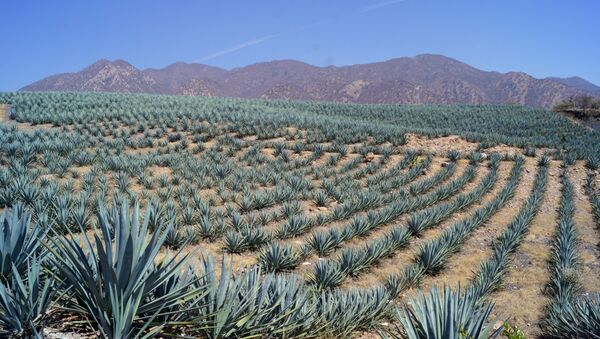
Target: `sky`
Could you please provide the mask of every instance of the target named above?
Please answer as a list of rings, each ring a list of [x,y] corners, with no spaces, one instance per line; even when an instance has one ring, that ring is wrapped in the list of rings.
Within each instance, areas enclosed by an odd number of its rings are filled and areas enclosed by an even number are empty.
[[[100,59],[124,59],[139,68],[162,68],[176,61],[197,62],[229,69],[263,61],[293,59],[320,66],[366,63],[426,53],[443,54],[484,70],[505,72],[524,71],[536,77],[557,76],[564,77],[578,75],[600,86],[600,1],[560,0],[364,0],[194,1],[182,0],[160,1],[153,0],[125,1],[34,1],[0,1],[0,28],[2,32],[0,60],[0,91],[13,91],[51,74],[77,71]]]

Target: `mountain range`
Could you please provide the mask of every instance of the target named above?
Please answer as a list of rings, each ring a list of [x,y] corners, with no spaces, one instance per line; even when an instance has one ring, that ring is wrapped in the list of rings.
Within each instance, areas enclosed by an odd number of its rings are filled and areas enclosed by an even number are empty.
[[[470,104],[509,103],[550,108],[559,101],[572,95],[585,94],[600,97],[600,87],[578,77],[538,79],[521,72],[504,73],[483,71],[451,58],[440,55],[424,54],[410,58],[404,57],[367,64],[320,67],[293,60],[284,60],[258,63],[230,70],[196,63],[177,62],[161,69],[139,69],[122,60],[110,61],[100,60],[78,72],[53,75],[24,87],[21,91],[76,91],[150,93],[197,96],[218,96],[252,98],[314,100],[365,103],[390,103],[413,104],[431,103],[446,104],[466,103]]]

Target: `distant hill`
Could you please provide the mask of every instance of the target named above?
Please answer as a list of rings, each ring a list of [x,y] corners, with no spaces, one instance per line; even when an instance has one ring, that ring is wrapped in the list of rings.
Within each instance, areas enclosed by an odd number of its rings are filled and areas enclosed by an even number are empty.
[[[588,92],[599,97],[600,97],[600,87],[593,84],[586,80],[579,77],[572,77],[564,78],[550,77],[545,79],[553,80],[571,87],[584,91]]]
[[[504,73],[483,71],[456,60],[444,56],[425,54],[411,58],[405,57],[375,63],[336,67],[319,67],[292,60],[264,62],[230,70],[199,64],[178,62],[164,68],[140,70],[123,60],[110,61],[101,60],[76,73],[65,73],[51,76],[24,87],[21,91],[91,91],[170,94],[204,96],[224,96],[250,98],[317,100],[364,103],[394,103],[411,104],[432,103],[449,104],[464,103],[473,104],[496,103],[511,103],[550,108],[559,101],[575,94],[587,94],[600,97],[600,88],[578,77],[537,79],[525,73],[515,72]]]

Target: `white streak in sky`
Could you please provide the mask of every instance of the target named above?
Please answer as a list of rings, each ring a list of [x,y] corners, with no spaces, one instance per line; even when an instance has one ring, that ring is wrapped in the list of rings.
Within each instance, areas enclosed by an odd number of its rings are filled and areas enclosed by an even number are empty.
[[[314,22],[294,29],[253,39],[216,52],[211,54],[206,55],[195,61],[196,62],[202,62],[235,52],[273,39],[287,34],[300,32],[323,25],[332,21],[332,18],[320,21]],[[355,13],[362,14],[405,1],[406,0],[392,0],[390,1],[382,2],[361,8]]]
[[[406,0],[390,0],[392,1],[388,1],[375,4],[361,8],[358,12],[359,14],[365,13],[382,8],[405,1]]]
[[[197,62],[202,62],[232,53],[245,48],[255,45],[259,44],[277,37],[281,35],[281,34],[273,34],[261,37],[244,42],[222,50],[205,56],[197,60]]]

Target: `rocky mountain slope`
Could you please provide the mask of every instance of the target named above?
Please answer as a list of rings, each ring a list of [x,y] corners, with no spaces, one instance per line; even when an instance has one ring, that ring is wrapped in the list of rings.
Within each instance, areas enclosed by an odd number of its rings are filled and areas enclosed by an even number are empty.
[[[169,94],[207,96],[226,96],[252,98],[319,100],[365,103],[401,103],[408,104],[431,103],[449,104],[460,103],[478,104],[489,103],[512,103],[549,108],[562,99],[575,94],[589,94],[600,97],[600,88],[578,77],[537,79],[524,73],[515,72],[503,73],[482,71],[459,61],[444,56],[426,54],[410,58],[406,57],[380,62],[338,67],[319,67],[292,60],[264,62],[230,70],[204,65],[178,62],[161,69],[151,69],[141,70],[122,60],[111,61],[101,60],[78,72],[54,75],[22,88],[23,91],[95,91]]]

